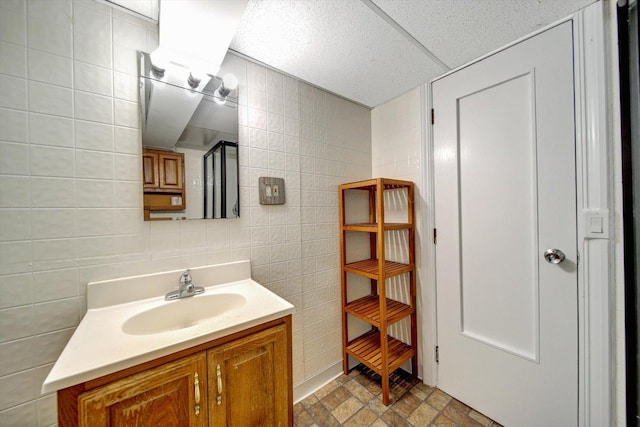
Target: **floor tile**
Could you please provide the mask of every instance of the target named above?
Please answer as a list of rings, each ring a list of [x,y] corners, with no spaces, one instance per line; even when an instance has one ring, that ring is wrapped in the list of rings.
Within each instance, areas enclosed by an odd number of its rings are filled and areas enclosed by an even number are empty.
[[[423,402],[411,414],[408,418],[409,422],[414,426],[426,426],[434,420],[438,415],[438,410],[434,408],[426,402]]]
[[[338,426],[343,425],[333,415],[321,402],[317,402],[317,403],[310,407],[307,411],[311,416],[317,425],[321,426]]]
[[[458,425],[465,427],[481,427],[481,424],[469,417],[466,413],[458,411],[455,407],[450,404],[442,410],[442,414],[446,416],[453,421]]]
[[[323,387],[319,390],[318,390],[313,394],[320,400],[321,400],[328,395],[341,386],[341,383],[334,380],[329,383]]]
[[[344,388],[348,390],[352,395],[356,397],[361,401],[366,403],[371,400],[375,396],[369,390],[359,383],[355,381],[352,381],[344,384]]]
[[[433,421],[431,425],[441,427],[458,427],[458,424],[457,424],[443,414],[441,414]]]
[[[342,403],[352,396],[348,390],[342,386],[340,386],[332,391],[331,393],[324,397],[321,401],[327,409],[332,410],[339,406]]]
[[[383,405],[380,381],[380,376],[360,364],[347,375],[341,375],[294,406],[294,425],[298,427],[331,427],[335,426],[372,427],[423,427],[427,426],[478,427],[502,427],[487,417],[438,389],[424,384],[403,370],[396,371],[390,377],[390,405]]]
[[[469,414],[470,417],[485,427],[491,426],[492,420],[480,413],[474,410],[471,410]]]
[[[339,422],[343,423],[354,414],[364,406],[361,401],[354,397],[350,397],[349,399],[342,403],[331,412]]]
[[[313,394],[312,394],[301,401],[300,404],[301,404],[303,408],[307,408],[314,404],[318,401],[318,398]]]
[[[381,399],[376,398],[374,397],[369,401],[368,406],[370,410],[380,416],[389,409],[389,407],[383,404]]]
[[[365,407],[360,410],[354,415],[345,422],[344,425],[345,426],[353,427],[368,426],[378,420],[378,416],[367,408]]]
[[[408,393],[403,396],[399,400],[392,404],[392,408],[401,415],[406,418],[423,402],[411,393]]]
[[[429,396],[426,400],[430,405],[439,410],[444,409],[451,400],[450,396],[440,390],[436,389]]]
[[[392,409],[387,410],[380,418],[382,420],[389,426],[398,427],[410,427],[411,425],[408,420],[403,417]],[[425,425],[427,424],[422,424]]]
[[[311,416],[307,411],[303,409],[304,410],[297,412],[299,413],[294,413],[294,425],[297,427],[308,427],[312,426],[315,422]]]

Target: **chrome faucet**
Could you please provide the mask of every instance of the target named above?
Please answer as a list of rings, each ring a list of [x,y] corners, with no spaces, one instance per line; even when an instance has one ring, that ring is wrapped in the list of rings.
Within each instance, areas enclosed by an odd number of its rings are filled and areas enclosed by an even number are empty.
[[[185,298],[193,296],[204,292],[204,289],[205,288],[193,285],[192,280],[190,273],[190,269],[188,269],[184,272],[183,272],[179,280],[178,289],[170,292],[165,295],[165,300],[172,300]]]

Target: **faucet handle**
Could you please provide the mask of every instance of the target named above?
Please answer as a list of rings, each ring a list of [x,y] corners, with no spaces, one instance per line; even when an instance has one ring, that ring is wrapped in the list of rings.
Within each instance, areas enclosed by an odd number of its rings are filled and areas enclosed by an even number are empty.
[[[180,283],[182,284],[186,284],[191,282],[190,269],[188,269],[184,272],[183,272],[180,278]]]

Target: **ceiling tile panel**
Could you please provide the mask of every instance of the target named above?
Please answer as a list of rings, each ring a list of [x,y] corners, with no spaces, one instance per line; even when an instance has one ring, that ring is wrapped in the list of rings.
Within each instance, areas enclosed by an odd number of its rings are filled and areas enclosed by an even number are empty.
[[[325,89],[368,106],[374,107],[442,74],[447,71],[475,59],[564,17],[596,1],[592,0],[250,0],[231,45],[231,49]],[[435,55],[435,62],[429,55]]]
[[[435,63],[380,17],[358,0],[322,0],[308,1],[272,0],[266,1],[250,0],[231,45],[231,49],[340,95],[365,105],[373,107],[395,97],[444,72],[443,68]]]
[[[454,68],[486,54],[553,22],[562,19],[596,0],[371,0],[380,8],[448,66]]]

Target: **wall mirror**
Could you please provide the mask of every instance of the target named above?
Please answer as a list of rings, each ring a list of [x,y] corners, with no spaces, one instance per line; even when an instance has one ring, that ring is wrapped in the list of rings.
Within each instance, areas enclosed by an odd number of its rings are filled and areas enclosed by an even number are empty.
[[[143,187],[145,220],[221,218],[235,218],[240,216],[239,195],[238,140],[238,93],[237,80],[231,75],[220,77],[196,72],[171,61],[157,60],[147,53],[139,52],[141,121],[143,154]]]

